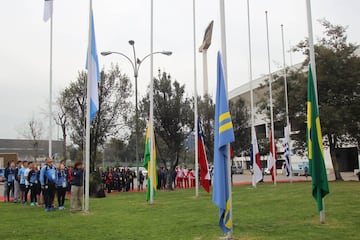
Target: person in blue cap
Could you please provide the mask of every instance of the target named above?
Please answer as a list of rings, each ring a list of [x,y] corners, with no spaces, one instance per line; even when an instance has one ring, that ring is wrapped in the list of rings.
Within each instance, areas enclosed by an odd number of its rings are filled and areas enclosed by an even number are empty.
[[[53,165],[52,160],[49,156],[46,160],[46,164],[41,168],[40,173],[40,181],[42,190],[43,190],[44,198],[45,212],[54,211],[54,207],[52,205],[54,200],[55,194],[56,189],[57,177],[56,167]]]

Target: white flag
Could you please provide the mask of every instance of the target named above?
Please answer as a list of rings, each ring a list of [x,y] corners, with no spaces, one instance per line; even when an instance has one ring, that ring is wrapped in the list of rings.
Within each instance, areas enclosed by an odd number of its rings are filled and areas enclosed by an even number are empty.
[[[52,19],[53,7],[53,0],[45,0],[44,7],[44,12],[43,19],[46,23],[51,17]]]

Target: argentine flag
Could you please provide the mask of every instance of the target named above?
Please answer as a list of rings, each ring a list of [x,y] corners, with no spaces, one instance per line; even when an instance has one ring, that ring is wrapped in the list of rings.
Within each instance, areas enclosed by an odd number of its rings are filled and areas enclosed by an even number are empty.
[[[98,87],[98,83],[100,80],[100,75],[98,59],[98,58],[96,45],[94,23],[93,12],[91,9],[91,22],[90,27],[91,37],[91,41],[89,44],[90,52],[91,50],[90,57],[91,55],[90,59],[91,60],[87,59],[86,64],[86,68],[88,71],[88,79],[90,82],[90,121],[92,121],[95,116],[97,111],[98,111],[99,106]]]

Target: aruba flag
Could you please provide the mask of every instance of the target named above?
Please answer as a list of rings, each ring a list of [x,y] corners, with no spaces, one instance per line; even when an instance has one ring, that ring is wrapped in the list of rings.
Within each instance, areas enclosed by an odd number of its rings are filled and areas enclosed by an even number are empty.
[[[235,140],[234,135],[233,126],[228,106],[227,92],[225,82],[223,68],[220,52],[218,52],[217,61],[217,87],[216,94],[215,117],[214,147],[214,170],[213,201],[219,208],[219,225],[224,233],[231,231],[232,212],[230,212],[230,201],[229,197],[231,193],[229,191],[229,184],[230,178],[228,168],[229,144]]]

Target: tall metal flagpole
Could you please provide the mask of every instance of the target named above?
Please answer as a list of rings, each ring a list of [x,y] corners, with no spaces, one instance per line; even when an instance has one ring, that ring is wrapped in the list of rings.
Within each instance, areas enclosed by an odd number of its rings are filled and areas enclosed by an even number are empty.
[[[207,49],[204,49],[202,53],[203,57],[203,92],[204,96],[209,94],[208,91],[208,77],[207,60]]]
[[[153,173],[155,169],[152,169],[155,167],[153,163],[154,163],[154,159],[153,152],[155,146],[154,143],[153,112],[154,103],[153,102],[154,87],[153,86],[153,0],[151,0],[151,19],[150,24],[151,22],[150,31],[150,82],[150,147],[150,187],[150,198],[149,205],[153,204],[154,202],[153,197],[154,199],[153,181],[154,183]]]
[[[271,120],[270,118],[271,124],[271,139],[273,144],[272,145],[272,150],[274,162],[273,170],[274,180],[274,185],[276,185],[276,160],[275,158],[276,154],[276,150],[274,138],[275,133],[274,132],[274,128],[273,109],[272,88],[272,77],[270,63],[270,54],[269,37],[268,24],[268,20],[267,11],[265,11],[266,21],[266,27],[267,39],[267,43],[268,63],[268,68],[269,80],[269,84],[270,104],[270,112]]]
[[[310,56],[310,62],[314,84],[316,97],[316,102],[318,103],[317,85],[316,72],[315,55],[314,46],[313,35],[312,22],[311,5],[310,0],[306,0],[307,12],[308,33],[309,48]],[[325,205],[324,198],[322,198],[323,209],[320,213],[320,222],[325,225]]]
[[[225,79],[226,91],[228,86],[227,64],[226,43],[226,39],[225,18],[225,7],[224,0],[220,0],[220,19],[221,39],[221,49],[223,64]],[[231,216],[230,225],[230,230],[227,235],[227,238],[230,239],[232,238],[233,232],[232,213],[233,215],[232,208],[232,193],[231,172],[231,165],[232,165],[230,157],[230,144],[227,144],[228,160],[228,174],[229,182],[228,180],[229,192],[229,208]],[[226,93],[227,95],[227,90]]]
[[[52,158],[52,78],[53,72],[52,68],[53,58],[53,17],[53,4],[51,4],[51,8],[50,27],[50,73],[49,94],[49,141],[49,147],[48,151],[49,153],[49,157]]]
[[[290,156],[290,132],[291,130],[289,118],[288,96],[287,75],[286,67],[285,54],[284,37],[283,28],[283,24],[281,24],[282,45],[283,59],[284,82],[285,96],[286,117],[287,128],[288,134],[288,154],[289,164],[288,168],[289,170],[289,174],[290,180],[292,177],[291,161]]]
[[[253,133],[254,129],[254,99],[253,95],[252,78],[252,59],[251,44],[251,40],[250,21],[250,13],[249,0],[247,0],[247,6],[248,24],[248,41],[249,59],[249,79],[250,95],[251,107],[250,105],[251,111],[251,141],[252,143],[252,138],[255,133]],[[253,182],[255,182],[255,174],[253,174],[252,179],[253,177]],[[255,162],[252,163],[255,164]]]
[[[197,78],[196,57],[196,22],[195,15],[196,17],[195,4],[195,0],[193,0],[193,48],[194,60],[193,58],[194,64],[194,121],[195,141],[195,195],[197,198],[199,194],[198,192],[199,184],[198,173],[199,169],[198,160],[198,104],[197,99],[198,95],[197,90]]]
[[[90,162],[90,98],[91,92],[90,73],[92,72],[93,66],[91,59],[91,54],[92,38],[91,33],[92,35],[92,0],[90,0],[89,13],[89,23],[88,44],[88,51],[87,55],[88,67],[87,90],[87,100],[86,121],[86,150],[85,156],[86,154],[85,169],[85,204],[84,211],[87,212],[89,211],[89,184]]]

